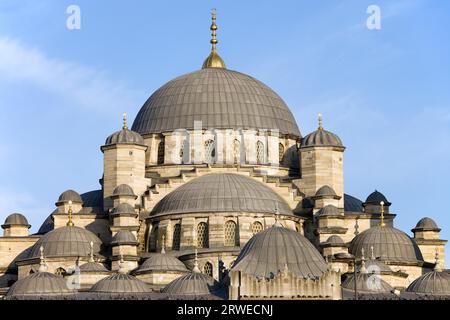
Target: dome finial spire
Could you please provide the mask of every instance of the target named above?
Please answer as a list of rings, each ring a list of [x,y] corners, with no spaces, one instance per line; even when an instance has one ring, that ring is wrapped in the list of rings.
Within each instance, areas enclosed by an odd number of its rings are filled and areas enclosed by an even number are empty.
[[[92,240],[90,243],[90,257],[89,262],[95,262],[94,257],[94,244]]]
[[[196,273],[201,273],[201,272],[198,265],[198,251],[196,247],[195,251],[194,266],[192,271]]]
[[[161,253],[163,254],[167,253],[165,251],[165,235],[162,235],[162,242]]]
[[[40,265],[38,271],[41,272],[46,272],[48,268],[45,260],[44,253],[44,248],[42,245],[40,248]]]
[[[363,247],[361,250],[361,262],[360,273],[365,274],[368,272],[365,265],[365,251]],[[356,282],[356,279],[355,280]]]
[[[123,114],[123,129],[126,130],[128,129],[127,124],[127,114],[125,111]]]
[[[318,116],[318,128],[319,130],[323,130],[323,125],[322,120],[323,122],[322,117],[322,113],[319,113]]]
[[[381,218],[380,221],[380,226],[383,227],[385,226],[384,217],[385,210],[384,207],[385,204],[384,201],[381,201],[380,204],[381,209],[380,207]]]
[[[438,272],[442,272],[442,269],[440,265],[439,253],[437,248],[436,247],[435,260],[435,264],[434,271]]]
[[[73,214],[72,206],[72,202],[71,200],[67,203],[69,204],[68,215],[68,221],[66,225],[69,227],[73,227],[74,225],[72,218],[72,212]]]
[[[217,11],[214,7],[211,11],[211,13],[212,23],[210,29],[212,33],[211,34],[211,38],[210,42],[212,46],[210,55],[206,59],[203,64],[203,69],[208,68],[226,68],[225,64],[221,57],[217,54],[217,50],[216,46],[218,42],[216,32],[218,28],[216,22],[216,17]]]

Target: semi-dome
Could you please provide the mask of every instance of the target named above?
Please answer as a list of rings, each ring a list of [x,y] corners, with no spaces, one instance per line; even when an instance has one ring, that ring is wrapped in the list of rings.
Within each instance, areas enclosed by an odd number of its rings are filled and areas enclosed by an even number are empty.
[[[42,297],[50,297],[55,298],[59,296],[66,296],[74,293],[67,286],[65,278],[46,272],[36,272],[14,283],[8,291],[6,295],[6,299],[20,299],[33,298],[38,299]]]
[[[66,190],[60,195],[58,199],[58,203],[66,203],[70,201],[71,201],[74,203],[83,203],[82,199],[80,195],[80,194],[73,190]]]
[[[328,216],[335,216],[340,215],[339,210],[336,206],[332,205],[328,205],[322,208],[317,212],[317,216],[321,217]]]
[[[154,271],[160,271],[164,272],[169,271],[184,272],[188,272],[188,270],[183,262],[182,262],[177,258],[169,254],[163,253],[155,253],[150,256],[139,268],[136,272],[136,274]]]
[[[356,278],[356,284],[357,292],[361,294],[378,294],[389,293],[393,292],[394,288],[385,281],[378,276],[374,275],[370,273],[357,273]],[[342,288],[353,291],[355,287],[355,276],[352,274],[346,278],[342,284]]]
[[[130,275],[121,273],[117,273],[104,278],[99,281],[91,287],[90,292],[98,293],[115,294],[142,294],[149,293],[153,290],[144,282]]]
[[[2,228],[10,226],[22,226],[30,228],[31,227],[28,222],[25,216],[19,213],[13,213],[6,218],[4,223],[2,226]]]
[[[264,84],[250,76],[223,68],[206,68],[180,76],[168,82],[151,95],[139,112],[131,129],[143,135],[153,133],[171,132],[177,129],[185,129],[190,130],[194,129],[194,121],[201,121],[203,129],[277,129],[282,133],[299,137],[300,133],[293,115],[285,103],[274,91]]]
[[[397,229],[387,226],[375,226],[360,233],[353,239],[350,245],[350,252],[360,258],[362,252],[371,252],[371,248],[373,247],[373,253],[374,257],[379,258],[384,261],[407,262],[414,262],[423,261],[423,258],[419,248],[414,240],[409,237],[406,233]]]
[[[84,257],[89,256],[91,251],[90,245],[91,241],[93,244],[94,254],[99,254],[101,249],[102,242],[95,234],[83,228],[72,226],[73,227],[66,226],[51,231],[47,233],[34,244],[30,251],[29,258],[36,258],[40,257],[40,248],[43,247],[45,257],[49,258],[56,257]]]
[[[113,237],[111,241],[111,245],[115,246],[120,245],[137,245],[138,243],[136,237],[131,231],[127,230],[119,230]]]
[[[425,217],[420,220],[419,221],[416,226],[413,230],[429,231],[435,231],[440,230],[440,229],[434,220],[430,218],[426,217]]]
[[[268,187],[261,183],[249,177],[237,174],[227,173],[214,173],[202,176],[191,181],[181,186],[167,195],[156,205],[152,211],[151,215],[164,214],[199,213],[200,212],[243,212],[266,213],[275,213],[277,205],[280,214],[287,215],[292,215],[292,212],[288,205],[278,194]]]
[[[162,289],[162,293],[165,293],[169,295],[180,296],[185,296],[189,297],[196,296],[207,296],[213,294],[219,290],[219,283],[213,278],[205,274],[197,272],[193,272],[182,276],[170,282],[167,286]]]
[[[410,284],[406,290],[407,292],[411,292],[419,294],[433,295],[440,296],[450,296],[450,275],[448,272],[436,271],[431,271],[421,276],[415,280]]]
[[[300,278],[318,279],[327,271],[327,264],[321,255],[311,242],[306,238],[293,230],[285,228],[276,223],[275,225],[256,234],[249,240],[241,251],[231,271],[239,271],[258,278],[265,279],[272,279],[287,268],[291,273]]]
[[[118,186],[113,190],[113,196],[135,196],[133,189],[129,185],[125,184],[122,184]]]

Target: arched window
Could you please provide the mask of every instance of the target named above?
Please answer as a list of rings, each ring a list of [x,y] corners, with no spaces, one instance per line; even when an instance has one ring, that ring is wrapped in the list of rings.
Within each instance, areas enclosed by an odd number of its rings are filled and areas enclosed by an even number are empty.
[[[213,275],[213,267],[211,263],[210,262],[206,262],[203,268],[203,273],[212,277]]]
[[[149,247],[150,251],[156,251],[157,247],[158,229],[158,225],[155,225],[151,231],[149,242]]]
[[[174,225],[173,234],[172,250],[180,250],[181,231],[181,225],[182,224],[178,223]]]
[[[281,143],[279,143],[279,162],[280,164],[283,163],[285,150],[284,145]]]
[[[165,145],[164,141],[160,141],[162,142],[159,142],[158,146],[157,163],[158,164],[164,164],[165,150]]]
[[[204,222],[202,222],[197,225],[197,247],[200,248],[207,248],[209,244],[208,243],[209,239],[208,238],[208,224]]]
[[[59,276],[64,276],[66,274],[66,270],[64,268],[60,267],[56,269],[55,274]]]
[[[233,221],[227,221],[225,224],[225,246],[239,246],[239,241],[236,230],[237,228],[236,223]]]
[[[235,139],[233,143],[233,160],[235,164],[239,164],[237,163],[240,162],[240,141],[236,139]]]
[[[213,164],[215,161],[215,144],[214,140],[207,140],[205,143],[205,162],[209,164]]]
[[[253,235],[254,235],[262,231],[263,229],[263,225],[259,222],[257,221],[252,224],[252,231]]]
[[[264,144],[260,141],[258,141],[256,146],[257,160],[257,164],[262,164],[266,161],[264,161],[265,157],[264,152]]]

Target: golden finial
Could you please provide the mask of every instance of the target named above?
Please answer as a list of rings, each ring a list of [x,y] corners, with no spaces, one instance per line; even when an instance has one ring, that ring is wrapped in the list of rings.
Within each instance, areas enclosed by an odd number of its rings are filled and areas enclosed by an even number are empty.
[[[216,46],[218,42],[216,32],[218,28],[216,22],[216,16],[217,10],[213,8],[211,11],[212,21],[212,23],[210,29],[212,31],[211,35],[211,39],[210,42],[212,46],[211,52],[210,54],[204,62],[202,67],[203,69],[208,68],[226,68],[225,64],[221,57],[217,54],[217,50]]]
[[[70,201],[68,202],[69,206],[68,214],[69,218],[68,216],[68,221],[66,225],[69,227],[73,227],[74,225],[73,221],[72,220],[72,212],[73,214],[72,207],[72,201]]]
[[[320,112],[318,115],[318,125],[319,123],[318,128],[319,130],[323,130],[322,121],[322,115]]]
[[[381,201],[380,203],[381,209],[380,207],[381,215],[380,226],[383,227],[385,226],[384,217],[385,210],[384,207],[385,204],[384,201]]]
[[[127,124],[127,113],[123,113],[123,129],[126,130],[128,129]]]

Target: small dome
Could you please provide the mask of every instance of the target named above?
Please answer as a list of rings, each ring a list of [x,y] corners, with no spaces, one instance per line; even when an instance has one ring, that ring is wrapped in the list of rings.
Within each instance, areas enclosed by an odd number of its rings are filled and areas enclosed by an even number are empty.
[[[337,235],[332,235],[327,239],[325,243],[328,244],[333,245],[337,245],[341,246],[345,245],[345,243],[343,239]]]
[[[171,214],[194,213],[205,212],[209,213],[216,212],[229,212],[276,213],[276,204],[278,204],[279,213],[285,215],[292,215],[292,212],[287,203],[273,190],[262,183],[246,176],[237,174],[227,173],[215,173],[204,175],[189,182],[179,187],[167,195],[154,206],[151,215],[164,214]]]
[[[326,185],[318,189],[316,193],[315,192],[315,197],[336,197],[337,195],[336,193],[330,186]]]
[[[178,296],[205,296],[213,294],[219,290],[219,285],[217,281],[213,278],[205,274],[193,272],[186,275],[180,277],[174,280],[162,289],[162,293]]]
[[[121,184],[115,188],[113,192],[113,196],[135,196],[133,189],[130,186],[126,184]]]
[[[413,292],[419,294],[423,294],[441,296],[450,296],[450,273],[446,272],[431,271],[421,276],[415,280],[410,284],[406,290],[408,292]]]
[[[374,294],[391,293],[394,289],[385,281],[379,277],[375,278],[373,274],[367,273],[358,273],[356,276],[356,285],[358,293],[365,294]],[[353,274],[350,274],[341,285],[345,289],[354,291],[355,285],[355,278]]]
[[[138,244],[137,240],[135,236],[131,231],[127,230],[121,230],[116,233],[112,239],[111,244],[112,246],[123,245],[136,245]]]
[[[31,227],[28,222],[25,216],[19,213],[13,213],[6,218],[4,224],[2,225],[2,229],[3,228],[11,226],[22,226],[30,228]]]
[[[103,264],[95,262],[89,262],[85,263],[80,266],[80,270],[83,274],[83,272],[88,273],[102,273],[109,272],[109,270]]]
[[[46,272],[36,272],[20,280],[13,284],[6,294],[6,298],[9,299],[33,298],[38,299],[42,297],[53,297],[70,295],[74,293],[67,286],[66,281],[62,277]]]
[[[350,252],[356,256],[361,257],[362,248],[366,252],[371,252],[371,247],[373,247],[374,256],[385,261],[406,262],[412,262],[423,261],[423,258],[419,248],[414,240],[412,239],[404,232],[394,228],[386,226],[385,227],[377,226],[366,230],[356,236],[352,241],[350,247]]]
[[[373,204],[378,205],[383,201],[385,205],[385,206],[389,206],[391,204],[384,195],[376,190],[368,196],[365,202],[365,204]]]
[[[424,217],[418,222],[416,226],[413,230],[425,230],[432,231],[436,230],[440,230],[438,226],[434,220],[430,218],[426,217]]]
[[[116,273],[105,278],[99,281],[91,287],[90,292],[99,293],[127,294],[149,293],[153,290],[144,282],[138,279],[133,276],[126,274]]]
[[[312,147],[344,147],[339,137],[333,133],[320,128],[319,129],[311,133],[304,137],[301,141],[301,148]]]
[[[322,208],[317,212],[317,216],[321,217],[326,216],[336,216],[340,215],[339,209],[336,206],[332,205],[328,205]]]
[[[177,258],[169,254],[163,253],[155,253],[150,256],[139,268],[135,273],[144,273],[147,271],[169,271],[184,272],[188,272],[188,270],[184,264]]]
[[[75,191],[73,190],[67,190],[60,195],[57,202],[66,203],[70,201],[71,201],[74,203],[83,203],[81,196]]]
[[[102,243],[100,239],[94,234],[86,229],[73,226],[75,227],[62,227],[51,231],[47,233],[34,244],[30,251],[29,258],[36,258],[40,257],[40,251],[41,245],[44,249],[44,254],[46,258],[59,257],[86,257],[90,255],[90,242],[93,242],[94,246],[94,254],[98,254],[100,251]]]
[[[116,132],[111,135],[106,139],[105,144],[106,146],[110,145],[119,144],[130,144],[145,145],[143,137],[138,133],[130,130],[128,128],[124,128],[121,130]]]
[[[113,215],[130,214],[136,214],[136,213],[134,209],[130,204],[126,203],[121,203],[116,207],[114,208],[112,213]]]
[[[327,264],[321,255],[310,241],[302,235],[294,231],[275,224],[275,225],[256,234],[249,240],[241,251],[231,271],[240,271],[258,278],[272,279],[287,267],[290,272],[300,278],[305,278],[316,279],[322,276],[327,270]]]
[[[368,273],[388,273],[392,272],[392,269],[382,261],[380,260],[373,259],[369,260],[365,260],[365,267]],[[361,266],[358,266],[357,270],[359,271],[361,270]]]

